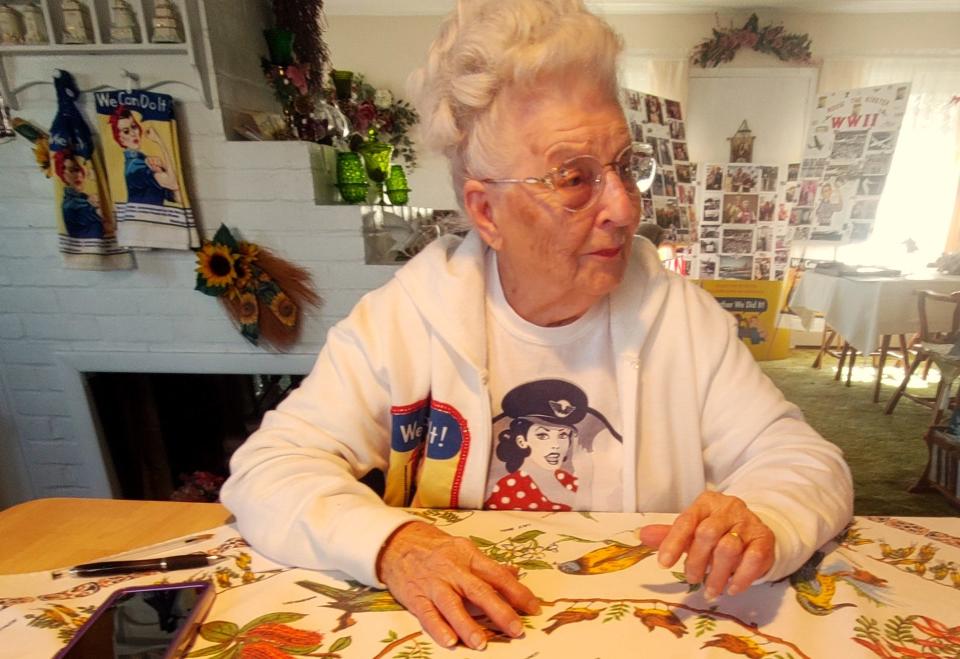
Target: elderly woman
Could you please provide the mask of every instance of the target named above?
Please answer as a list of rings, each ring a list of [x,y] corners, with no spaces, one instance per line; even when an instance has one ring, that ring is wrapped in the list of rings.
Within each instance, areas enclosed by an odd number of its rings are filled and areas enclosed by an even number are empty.
[[[221,499],[237,516],[239,528],[258,550],[280,561],[311,568],[337,568],[370,585],[385,585],[441,645],[485,646],[486,635],[467,609],[472,604],[509,635],[523,634],[519,614],[538,612],[537,599],[509,569],[486,558],[473,546],[405,512],[400,506],[482,508],[504,471],[494,451],[496,433],[511,421],[500,406],[506,394],[527,383],[549,380],[572,383],[589,397],[590,415],[560,386],[544,397],[552,415],[579,419],[568,438],[577,509],[679,512],[672,525],[649,525],[637,531],[642,542],[659,548],[659,563],[672,567],[685,552],[685,577],[712,595],[741,592],[757,580],[778,580],[797,568],[849,521],[852,497],[851,478],[838,449],[818,436],[759,369],[739,340],[733,319],[697,286],[662,270],[652,243],[633,237],[640,217],[640,188],[650,173],[644,150],[634,146],[618,98],[616,59],[623,45],[608,25],[585,10],[581,0],[462,0],[432,46],[425,67],[412,77],[427,136],[448,156],[456,193],[473,229],[464,239],[440,238],[398,272],[391,282],[364,297],[346,320],[333,328],[312,372],[236,453]],[[387,473],[383,500],[356,479],[376,468]],[[544,405],[538,397],[519,406],[529,410]],[[600,432],[599,416],[615,431]]]

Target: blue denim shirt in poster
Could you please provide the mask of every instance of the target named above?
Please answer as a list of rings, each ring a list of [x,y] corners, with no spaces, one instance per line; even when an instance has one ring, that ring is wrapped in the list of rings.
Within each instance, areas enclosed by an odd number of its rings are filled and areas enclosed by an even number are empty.
[[[165,200],[174,200],[173,192],[162,187],[157,181],[153,172],[146,162],[146,157],[142,152],[128,149],[124,151],[125,163],[125,179],[127,187],[127,202],[156,205],[162,206]]]
[[[87,194],[77,191],[72,188],[65,188],[62,204],[62,216],[68,235],[74,238],[104,238],[103,223],[96,208],[90,202]]]

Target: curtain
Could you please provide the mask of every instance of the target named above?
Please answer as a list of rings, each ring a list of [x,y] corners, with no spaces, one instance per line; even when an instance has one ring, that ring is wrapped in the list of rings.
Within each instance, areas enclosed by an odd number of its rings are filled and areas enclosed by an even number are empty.
[[[819,93],[910,81],[911,90],[894,157],[887,177],[872,236],[867,242],[841,247],[836,258],[849,263],[875,264],[915,271],[944,252],[949,234],[957,234],[959,228],[950,226],[956,221],[960,167],[960,57],[896,57],[828,58],[823,62],[819,80]]]

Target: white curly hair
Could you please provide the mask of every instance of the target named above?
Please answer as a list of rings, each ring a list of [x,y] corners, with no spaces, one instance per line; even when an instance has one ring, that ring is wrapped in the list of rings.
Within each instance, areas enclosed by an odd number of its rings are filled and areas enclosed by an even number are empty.
[[[503,146],[496,131],[498,115],[502,114],[501,92],[509,87],[515,90],[534,89],[537,83],[573,74],[589,76],[592,83],[614,100],[618,98],[617,58],[624,48],[622,38],[604,21],[587,10],[582,0],[458,0],[457,7],[443,22],[439,34],[431,46],[425,66],[412,73],[408,81],[408,90],[420,114],[419,140],[425,147],[440,151],[447,157],[458,202],[463,207],[463,182],[470,177],[494,176],[503,164],[498,156]]]

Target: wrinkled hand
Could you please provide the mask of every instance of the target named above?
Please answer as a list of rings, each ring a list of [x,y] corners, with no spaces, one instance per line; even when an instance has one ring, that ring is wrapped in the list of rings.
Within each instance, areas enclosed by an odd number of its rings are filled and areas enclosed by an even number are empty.
[[[467,611],[466,605],[471,604],[488,616],[499,629],[513,637],[523,636],[523,626],[517,610],[530,614],[540,613],[539,602],[532,592],[518,581],[515,571],[484,556],[468,539],[451,536],[431,525],[421,522],[413,522],[402,527],[390,537],[381,552],[377,567],[378,575],[399,603],[416,616],[427,633],[442,647],[452,647],[460,637],[471,649],[484,649],[489,634]]]
[[[687,554],[684,569],[686,581],[692,584],[704,582],[708,599],[720,595],[726,585],[728,594],[735,595],[747,589],[753,581],[765,574],[773,564],[775,539],[772,531],[739,498],[714,492],[704,492],[670,525],[654,524],[638,528],[638,535],[644,544],[659,548],[658,560],[663,567],[672,567],[683,552]]]

